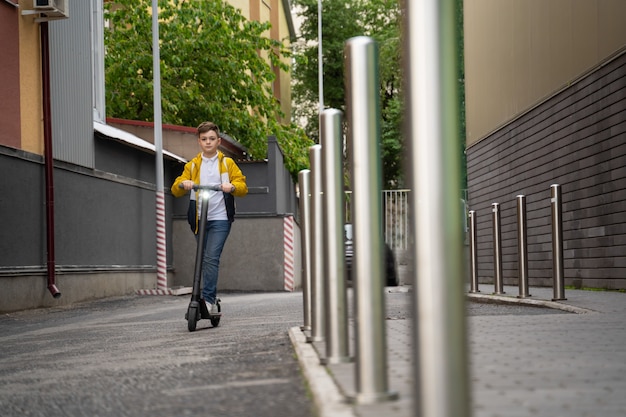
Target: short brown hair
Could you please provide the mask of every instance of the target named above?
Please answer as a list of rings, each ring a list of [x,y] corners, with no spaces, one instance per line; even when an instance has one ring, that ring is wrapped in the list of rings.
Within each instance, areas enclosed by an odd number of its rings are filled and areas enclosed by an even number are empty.
[[[206,121],[202,123],[197,127],[197,135],[199,136],[203,133],[210,131],[215,131],[218,137],[221,137],[220,134],[218,126],[215,123]]]

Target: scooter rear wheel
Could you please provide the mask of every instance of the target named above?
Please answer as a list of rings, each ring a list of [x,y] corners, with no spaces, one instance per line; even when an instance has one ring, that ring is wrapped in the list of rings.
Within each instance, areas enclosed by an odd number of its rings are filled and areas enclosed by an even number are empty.
[[[219,316],[214,316],[210,317],[210,321],[213,327],[218,327],[218,326],[220,322],[221,315],[217,315]],[[221,305],[220,301],[222,301],[218,298],[216,301],[216,302],[218,313],[221,313]]]
[[[197,308],[195,307],[189,307],[187,315],[188,323],[188,330],[191,332],[195,331],[198,319]]]

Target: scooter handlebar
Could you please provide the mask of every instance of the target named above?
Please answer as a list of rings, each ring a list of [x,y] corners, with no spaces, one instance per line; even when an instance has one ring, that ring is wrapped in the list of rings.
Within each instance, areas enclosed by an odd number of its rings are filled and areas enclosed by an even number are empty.
[[[211,190],[220,191],[222,190],[221,185],[222,184],[202,185],[194,184],[192,188],[194,191],[203,190]],[[184,188],[183,183],[179,184],[179,188]]]

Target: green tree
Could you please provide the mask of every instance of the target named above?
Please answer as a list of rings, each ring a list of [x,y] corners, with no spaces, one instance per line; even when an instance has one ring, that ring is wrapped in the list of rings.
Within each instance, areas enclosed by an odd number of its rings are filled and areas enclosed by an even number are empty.
[[[379,68],[381,103],[381,145],[383,172],[383,185],[391,189],[402,185],[401,155],[402,145],[401,125],[402,121],[400,50],[400,12],[398,2],[387,0],[323,0],[322,5],[322,37],[324,106],[345,110],[344,67],[344,55],[345,42],[351,37],[364,35],[369,36],[376,40],[379,48]],[[319,118],[318,43],[318,0],[294,0],[293,4],[298,6],[302,17],[301,36],[295,49],[294,80],[294,99],[296,103],[295,116],[306,120],[306,131],[309,137],[317,138]]]
[[[246,146],[251,158],[262,159],[267,155],[267,135],[276,136],[283,150],[287,167],[294,177],[302,169],[308,167],[308,147],[313,143],[295,123],[281,124],[282,113],[278,102],[272,92],[272,83],[275,78],[274,69],[289,70],[282,60],[291,54],[282,43],[264,36],[271,26],[267,23],[247,20],[238,10],[221,0],[159,0],[160,61],[163,123],[194,126],[205,120],[214,121],[224,131]],[[105,55],[107,113],[113,117],[149,121],[153,120],[152,31],[151,0],[117,0],[106,4],[106,18],[110,23],[110,29],[105,32],[106,57]]]
[[[296,104],[294,111],[296,118],[300,120],[305,120],[305,129],[308,136],[319,142],[319,60],[318,37],[318,0],[295,0],[291,2],[300,9],[303,19],[300,29],[301,35],[295,46],[293,77],[294,81],[293,93]],[[362,30],[357,21],[351,18],[346,19],[345,16],[353,16],[357,1],[351,0],[323,0],[322,5],[323,9],[322,13],[323,35],[322,43],[323,61],[323,99],[325,108],[334,108],[344,110],[344,81],[343,58],[344,46],[346,39],[363,34]]]

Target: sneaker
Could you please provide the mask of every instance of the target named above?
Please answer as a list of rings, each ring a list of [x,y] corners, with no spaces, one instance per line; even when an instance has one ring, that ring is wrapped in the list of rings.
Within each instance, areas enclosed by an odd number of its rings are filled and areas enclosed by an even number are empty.
[[[219,313],[217,304],[209,304],[208,307],[209,313],[212,314],[217,314]]]
[[[210,314],[211,314],[212,308],[213,305],[206,301],[205,302],[207,310],[209,313]]]

